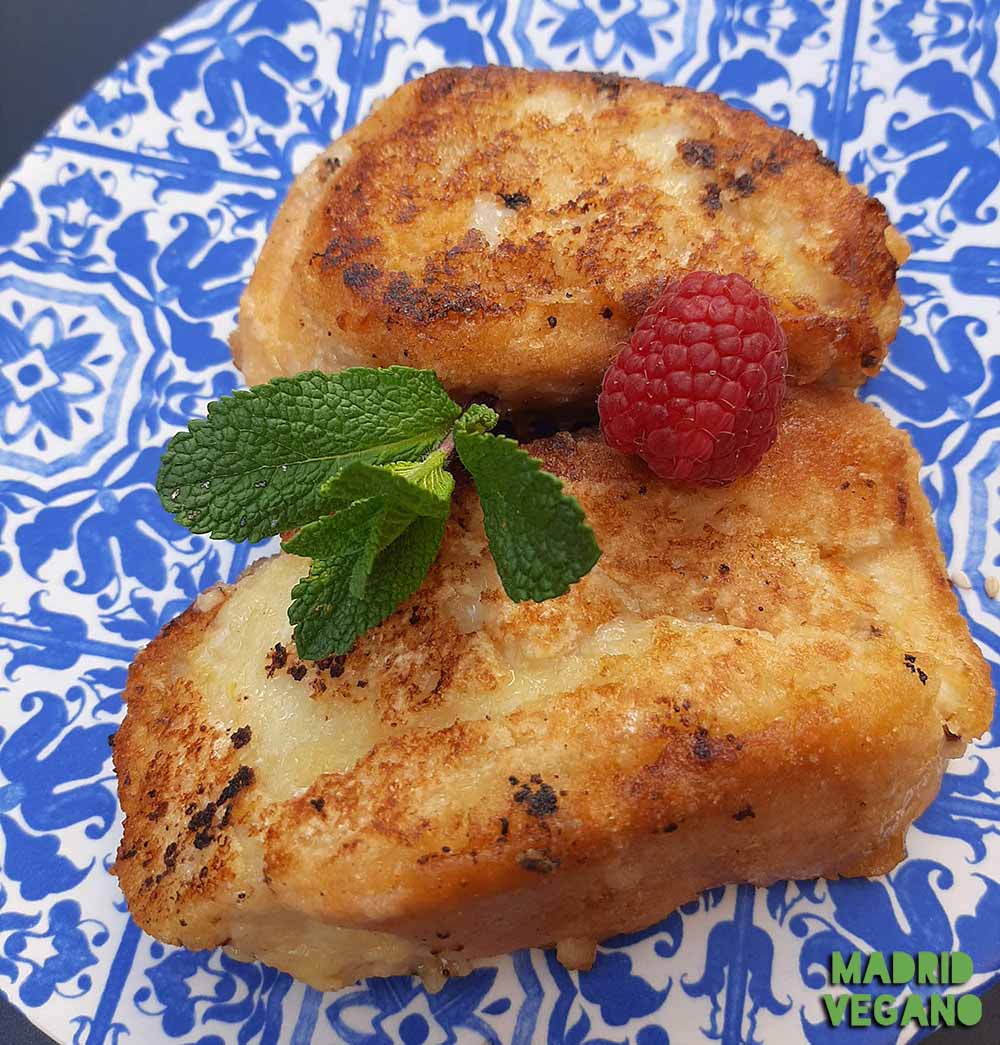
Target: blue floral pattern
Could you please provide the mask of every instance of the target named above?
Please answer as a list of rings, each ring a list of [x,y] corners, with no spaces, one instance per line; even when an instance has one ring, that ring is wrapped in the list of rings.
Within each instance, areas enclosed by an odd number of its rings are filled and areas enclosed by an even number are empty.
[[[59,316],[50,308],[44,309],[19,326],[17,322],[25,319],[23,304],[14,301],[11,320],[0,317],[0,401],[3,406],[3,420],[0,424],[0,437],[7,446],[28,439],[39,450],[46,450],[51,436],[70,443],[74,437],[74,419],[91,423],[94,413],[87,406],[103,388],[99,367],[110,362],[110,355],[100,350],[99,334],[77,332],[86,315],[77,316],[66,331]]]
[[[831,949],[965,949],[975,958],[977,987],[1000,975],[1000,731],[994,731],[947,774],[940,796],[910,832],[908,860],[883,879],[716,888],[648,930],[604,942],[591,972],[569,974],[549,952],[523,952],[483,966],[433,996],[409,978],[372,981],[325,996],[265,967],[165,947],[140,934],[106,870],[115,848],[118,816],[107,741],[118,720],[126,667],[136,650],[207,585],[236,575],[261,550],[214,544],[180,529],[160,511],[151,485],[164,442],[207,402],[238,386],[225,341],[256,254],[296,171],[398,84],[447,63],[503,63],[622,72],[705,89],[816,139],[850,177],[881,197],[915,250],[899,281],[906,303],[903,326],[886,370],[863,391],[909,432],[925,461],[923,477],[949,563],[974,579],[962,602],[975,636],[1000,675],[1000,605],[984,593],[983,578],[1000,570],[1000,374],[995,348],[1000,257],[993,233],[1000,210],[1000,85],[996,80],[998,0],[343,0],[211,0],[123,63],[49,132],[0,189],[0,985],[60,1042],[87,1045],[171,1041],[189,1045],[275,1045],[479,1042],[663,1045],[826,1042],[834,1037],[815,999]],[[904,1041],[895,1029],[871,1028],[851,1040]]]

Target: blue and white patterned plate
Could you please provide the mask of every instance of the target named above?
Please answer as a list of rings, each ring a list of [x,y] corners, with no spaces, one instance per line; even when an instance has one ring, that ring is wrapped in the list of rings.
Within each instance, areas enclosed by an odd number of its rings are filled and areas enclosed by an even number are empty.
[[[881,197],[915,249],[900,281],[908,308],[887,371],[863,391],[914,436],[948,561],[973,579],[961,598],[975,636],[995,665],[1000,663],[1000,604],[985,597],[983,578],[1000,571],[1000,336],[998,3],[988,0],[215,0],[149,43],[64,116],[0,189],[0,477],[0,989],[62,1044],[245,1045],[491,1042],[611,1043],[824,1043],[840,1038],[823,1021],[818,996],[831,949],[966,950],[975,959],[977,988],[1000,975],[1000,736],[987,737],[947,774],[941,796],[909,834],[909,858],[884,879],[715,889],[650,930],[607,942],[589,974],[568,973],[545,951],[517,953],[429,995],[411,979],[376,980],[325,996],[265,967],[168,948],[139,933],[107,869],[119,837],[108,737],[116,727],[127,666],[135,651],[211,582],[234,577],[259,550],[214,543],[181,530],[162,510],[151,487],[161,449],[172,433],[239,382],[225,343],[257,251],[294,175],[320,149],[401,82],[444,64],[488,62],[611,70],[708,89],[820,141],[829,156]],[[894,1043],[911,1035],[874,1027],[849,1040]]]

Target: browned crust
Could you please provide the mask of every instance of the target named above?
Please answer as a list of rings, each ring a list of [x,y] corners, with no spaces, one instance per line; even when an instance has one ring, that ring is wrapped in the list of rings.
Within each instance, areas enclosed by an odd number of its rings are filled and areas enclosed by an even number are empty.
[[[476,955],[575,937],[594,939],[642,928],[710,885],[737,879],[766,885],[779,878],[882,873],[902,858],[904,830],[935,795],[943,768],[941,730],[928,728],[932,700],[915,684],[903,687],[863,656],[860,669],[872,667],[868,695],[876,709],[830,730],[829,710],[807,684],[786,693],[797,713],[789,719],[742,734],[719,733],[713,714],[673,704],[648,673],[631,682],[566,694],[546,706],[544,730],[535,716],[517,713],[509,723],[513,749],[497,752],[487,723],[464,723],[434,738],[406,738],[379,747],[349,774],[323,778],[274,825],[268,839],[267,873],[280,901],[314,918],[396,932],[430,942],[441,932]],[[690,635],[663,629],[658,647],[693,660],[717,650],[697,628]],[[426,816],[424,805],[435,791],[459,793],[471,777],[477,780],[477,802],[458,803],[443,816]],[[741,663],[766,684],[762,651],[751,648],[721,650],[735,671]],[[548,786],[559,798],[551,815],[535,815],[517,797],[525,786],[535,795]],[[567,738],[576,756],[556,774],[530,772],[550,763],[553,736]],[[807,671],[815,650],[803,645],[767,658],[781,670],[785,656]],[[858,651],[832,643],[828,652],[844,671]],[[631,709],[628,721],[608,716],[609,706]]]
[[[903,832],[936,794],[943,765],[988,726],[993,703],[989,672],[956,609],[907,436],[845,392],[811,389],[791,393],[778,442],[756,474],[724,490],[685,491],[657,481],[638,463],[613,454],[593,434],[559,435],[531,447],[583,502],[605,553],[597,569],[560,601],[514,606],[497,594],[498,619],[481,633],[462,633],[445,610],[452,589],[483,565],[481,521],[467,488],[460,487],[443,554],[421,592],[338,664],[308,669],[299,682],[303,701],[357,701],[370,685],[388,734],[349,771],[321,774],[300,796],[269,803],[252,779],[229,802],[217,801],[260,743],[213,727],[187,661],[229,596],[186,612],[138,657],[128,677],[126,719],[114,747],[126,825],[115,869],[138,924],[162,939],[199,948],[235,940],[244,951],[256,948],[241,912],[279,911],[302,921],[384,932],[415,941],[424,952],[469,957],[567,938],[594,939],[647,925],[706,887],[726,881],[882,872],[903,856]],[[652,626],[652,643],[640,657],[601,656],[580,684],[509,714],[411,731],[428,708],[444,709],[462,690],[490,695],[506,666],[497,660],[507,644],[531,659],[572,659],[580,642],[634,603]],[[408,673],[388,667],[399,652],[422,658]],[[298,665],[292,652],[275,670],[289,671]],[[210,800],[217,808],[205,824],[199,816]],[[313,686],[321,670],[329,683],[321,694]],[[269,961],[290,964],[293,958],[278,951]]]
[[[858,383],[878,369],[897,327],[901,306],[894,275],[907,250],[880,203],[846,181],[809,140],[768,125],[753,113],[733,109],[712,95],[630,79],[596,80],[592,75],[490,67],[442,70],[404,86],[298,179],[276,224],[242,305],[235,357],[251,383],[313,365],[406,364],[434,368],[454,394],[492,393],[516,407],[592,400],[602,372],[616,347],[664,282],[696,268],[742,272],[771,296],[789,337],[792,380]],[[501,238],[493,244],[468,222],[476,199],[507,204]],[[674,135],[679,124],[689,132],[663,155],[649,140],[660,129]],[[348,145],[351,156],[335,166],[329,158]]]
[[[138,923],[165,941],[198,949],[228,942],[225,927],[233,905],[242,905],[251,889],[236,880],[234,822],[239,820],[244,837],[263,837],[266,811],[255,792],[252,770],[248,773],[238,753],[243,745],[240,735],[222,735],[210,725],[201,693],[174,670],[187,652],[197,646],[223,604],[224,593],[218,598],[196,603],[164,628],[156,640],[139,653],[131,666],[124,696],[129,714],[114,738],[113,759],[118,780],[119,801],[126,813],[126,829],[113,867]]]

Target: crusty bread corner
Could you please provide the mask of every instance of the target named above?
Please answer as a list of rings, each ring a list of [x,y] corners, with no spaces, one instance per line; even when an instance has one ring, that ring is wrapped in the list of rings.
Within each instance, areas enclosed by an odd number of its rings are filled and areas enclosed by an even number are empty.
[[[619,77],[491,67],[442,70],[406,84],[298,176],[270,234],[240,308],[239,328],[231,341],[236,361],[250,385],[305,370],[400,364],[433,369],[456,398],[494,395],[502,408],[536,410],[594,403],[603,371],[663,282],[695,269],[741,272],[769,296],[789,339],[790,378],[797,383],[820,381],[856,385],[878,370],[898,326],[902,304],[894,274],[910,250],[903,236],[891,227],[883,205],[838,173],[813,143],[704,93]]]
[[[304,664],[296,658],[285,613],[290,588],[307,564],[286,554],[254,565],[234,587],[210,590],[139,655],[128,676],[126,718],[113,747],[126,826],[115,869],[137,923],[157,938],[193,948],[223,946],[240,958],[261,958],[322,990],[365,976],[419,972],[434,982],[481,956],[556,942],[565,961],[585,965],[597,940],[651,924],[705,888],[726,882],[884,873],[904,855],[904,832],[937,793],[944,765],[989,725],[991,681],[949,588],[912,448],[878,411],[833,388],[792,392],[776,445],[755,474],[724,489],[685,490],[657,481],[638,463],[610,452],[596,434],[560,435],[530,447],[583,503],[604,552],[598,566],[564,597],[542,604],[512,604],[503,594],[487,553],[477,501],[461,484],[440,559],[419,593],[345,657]]]

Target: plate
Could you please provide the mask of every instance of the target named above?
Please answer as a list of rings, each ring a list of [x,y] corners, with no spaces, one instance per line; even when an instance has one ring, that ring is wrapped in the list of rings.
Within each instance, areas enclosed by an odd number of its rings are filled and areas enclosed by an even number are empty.
[[[278,1045],[458,1042],[816,1043],[834,1040],[818,1003],[831,950],[965,950],[974,958],[977,989],[1000,975],[1000,735],[988,736],[947,773],[941,795],[909,834],[909,859],[883,879],[716,888],[644,932],[607,941],[591,973],[569,974],[548,951],[523,952],[483,966],[432,996],[411,978],[374,980],[325,996],[263,966],[162,946],[132,924],[108,868],[120,834],[108,740],[121,714],[120,694],[133,653],[208,585],[234,576],[265,549],[214,543],[181,530],[160,507],[151,486],[164,442],[209,402],[239,385],[225,342],[258,250],[294,175],[319,150],[400,83],[445,64],[502,63],[621,72],[706,89],[816,139],[849,176],[879,195],[916,250],[900,278],[907,310],[886,371],[862,391],[911,434],[925,462],[923,477],[950,566],[971,578],[960,596],[975,637],[995,665],[1000,661],[1000,603],[985,596],[983,579],[1000,571],[1000,446],[1000,250],[996,246],[1000,88],[990,72],[996,56],[994,13],[968,0],[378,0],[367,1],[225,0],[204,5],[133,55],[59,121],[0,188],[0,831],[0,988],[63,1045],[160,1045]],[[851,1041],[898,1042],[913,1034],[878,1027],[853,1033]]]

